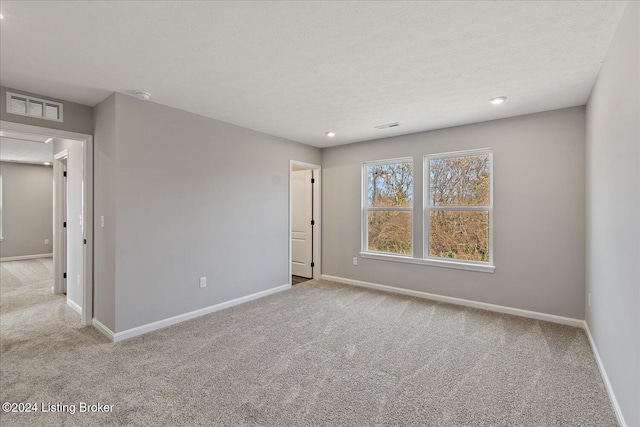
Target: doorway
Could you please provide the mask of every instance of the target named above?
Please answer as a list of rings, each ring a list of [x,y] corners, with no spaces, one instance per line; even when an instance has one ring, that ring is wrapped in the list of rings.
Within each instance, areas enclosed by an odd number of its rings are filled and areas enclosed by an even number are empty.
[[[292,286],[312,279],[319,278],[321,267],[321,223],[320,219],[321,205],[321,167],[318,165],[295,161],[290,161],[290,219],[289,223],[290,253],[289,260],[290,282]]]
[[[92,325],[93,309],[93,162],[93,140],[91,135],[4,121],[0,121],[0,131],[16,134],[45,136],[48,142],[54,144],[53,227],[53,258],[54,280],[53,292],[61,294],[66,293],[67,304],[80,313],[82,326]]]

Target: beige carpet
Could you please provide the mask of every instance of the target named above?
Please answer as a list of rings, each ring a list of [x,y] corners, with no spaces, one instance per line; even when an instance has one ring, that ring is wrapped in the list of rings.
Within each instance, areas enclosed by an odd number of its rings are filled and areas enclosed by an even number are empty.
[[[80,317],[66,305],[63,297],[51,295],[51,260],[1,263],[0,322],[1,363],[0,368],[1,401],[75,405],[81,402],[113,405],[113,413],[0,413],[1,426],[110,425],[156,426],[163,425],[364,426],[368,425],[425,426],[609,426],[617,423],[584,332],[580,329],[320,281],[304,282],[287,291],[113,345],[94,329],[79,327]]]

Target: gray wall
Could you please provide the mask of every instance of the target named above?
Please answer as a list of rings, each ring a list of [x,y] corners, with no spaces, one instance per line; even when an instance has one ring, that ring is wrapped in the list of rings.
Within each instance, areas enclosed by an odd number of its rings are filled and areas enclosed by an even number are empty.
[[[18,89],[13,89],[4,87],[0,87],[0,120],[30,125],[89,134],[93,134],[93,108],[89,106],[74,103],[36,94]],[[41,119],[15,114],[7,113],[6,106],[6,92],[8,91],[46,99],[63,103],[63,122]]]
[[[96,225],[105,214],[105,228],[96,228],[96,251],[109,259],[102,260],[101,273],[96,275],[96,292],[109,291],[115,285],[115,333],[289,283],[288,192],[290,159],[319,163],[321,150],[203,117],[119,94],[97,106],[95,139],[96,189]],[[202,276],[209,278],[207,287],[200,290],[197,279]],[[108,268],[116,271],[111,284]],[[115,253],[110,241],[115,236]]]
[[[587,209],[587,292],[591,293],[591,306],[587,306],[587,321],[600,356],[627,425],[640,427],[640,149],[640,140],[639,25],[640,3],[629,2],[603,64],[587,105],[587,186],[588,190]]]
[[[49,166],[4,162],[0,162],[0,172],[2,176],[3,194],[3,210],[2,214],[4,240],[0,244],[0,257],[4,258],[9,257],[52,253],[53,215],[53,168]],[[45,239],[49,239],[49,244],[44,243]]]
[[[115,182],[117,175],[115,169],[115,147],[116,143],[115,134],[116,130],[115,113],[116,98],[115,93],[96,106],[94,110],[95,123],[94,148],[94,309],[93,316],[111,330],[115,332],[115,251],[116,247],[115,236],[116,225],[115,192]],[[105,216],[105,228],[101,227],[100,216]]]
[[[584,168],[584,106],[566,109],[331,148],[323,150],[323,274],[501,305],[584,320],[584,209],[585,197]],[[494,147],[494,255],[496,268],[494,274],[361,258],[357,266],[352,265],[352,259],[360,252],[361,208],[361,162],[413,155],[415,176],[414,247],[414,254],[422,254],[422,176],[422,155],[488,147]]]

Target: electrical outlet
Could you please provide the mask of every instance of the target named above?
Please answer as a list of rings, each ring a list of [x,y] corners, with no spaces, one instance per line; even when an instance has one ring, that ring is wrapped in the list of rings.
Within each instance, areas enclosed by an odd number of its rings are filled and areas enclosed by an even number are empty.
[[[205,288],[206,286],[206,277],[201,277],[199,280],[200,289],[201,288]]]
[[[45,239],[44,242],[45,245],[48,245],[49,243],[49,239]]]
[[[591,307],[591,295],[592,294],[588,293],[588,306]]]
[[[353,257],[353,265],[358,265],[358,259],[357,257]]]

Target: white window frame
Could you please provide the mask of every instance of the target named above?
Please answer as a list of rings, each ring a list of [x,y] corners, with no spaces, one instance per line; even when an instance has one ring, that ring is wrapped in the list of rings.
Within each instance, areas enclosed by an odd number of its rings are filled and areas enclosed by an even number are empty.
[[[413,259],[414,242],[413,241],[413,227],[415,200],[415,169],[413,169],[412,177],[413,195],[412,206],[408,207],[367,207],[367,196],[368,192],[367,183],[367,167],[371,166],[398,163],[411,163],[414,167],[414,161],[413,157],[404,157],[402,158],[396,158],[365,162],[362,163],[361,201],[361,256],[367,258],[393,259],[398,258],[402,260],[409,259]],[[411,213],[411,250],[409,254],[400,254],[391,252],[371,251],[368,248],[368,218],[367,213],[371,211],[407,211]]]
[[[479,149],[425,155],[423,159],[423,244],[423,263],[429,265],[492,273],[495,269],[493,251],[493,183],[494,179],[493,168],[493,148],[485,148]],[[432,206],[430,203],[430,171],[429,160],[471,156],[475,155],[488,155],[489,163],[490,183],[489,187],[490,195],[490,202],[488,206]],[[489,258],[487,262],[433,257],[429,255],[430,216],[430,212],[439,210],[454,211],[488,211],[489,227],[488,240]]]

